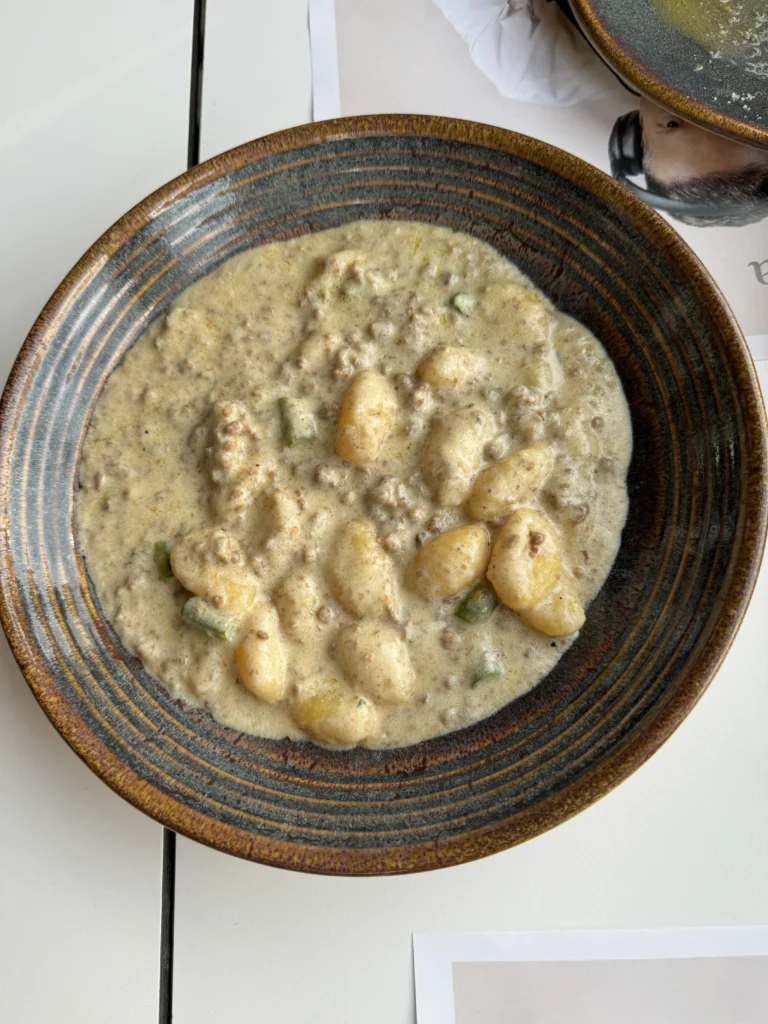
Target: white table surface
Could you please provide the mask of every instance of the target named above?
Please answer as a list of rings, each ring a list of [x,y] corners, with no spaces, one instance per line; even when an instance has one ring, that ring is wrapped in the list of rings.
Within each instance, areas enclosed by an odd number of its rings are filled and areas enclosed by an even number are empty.
[[[618,790],[562,827],[515,849],[473,864],[420,876],[360,880],[301,876],[235,860],[183,839],[178,842],[175,986],[175,1020],[181,1024],[219,1022],[412,1024],[411,932],[768,923],[768,573],[764,571],[743,627],[719,675],[695,711],[660,752]],[[0,40],[0,239],[0,304],[3,311],[0,370],[6,374],[27,329],[55,284],[98,233],[150,190],[184,169],[192,0],[39,3],[14,8]],[[0,867],[0,1021],[144,1024],[157,1019],[161,828],[118,799],[84,767],[57,736],[28,692],[3,639],[0,649],[0,769],[2,773]],[[267,132],[309,119],[312,104],[305,0],[209,0],[202,134],[203,157]],[[763,387],[768,390],[768,362],[759,364]]]
[[[192,0],[41,1],[4,7],[0,36],[0,376],[5,377],[30,325],[59,281],[95,238],[137,200],[185,167]],[[51,727],[26,686],[3,637],[0,641],[0,954],[0,1020],[4,1023],[144,1024],[157,1018],[161,828],[107,790],[66,746]]]

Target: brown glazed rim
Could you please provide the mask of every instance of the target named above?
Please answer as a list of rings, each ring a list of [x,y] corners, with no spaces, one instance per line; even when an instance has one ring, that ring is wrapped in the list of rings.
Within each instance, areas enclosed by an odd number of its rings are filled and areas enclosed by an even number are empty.
[[[466,862],[522,842],[572,817],[622,782],[660,747],[696,704],[731,646],[755,585],[768,524],[767,461],[765,444],[760,443],[742,516],[742,542],[724,587],[723,611],[699,653],[695,668],[661,713],[587,773],[547,799],[505,821],[424,847],[394,847],[387,850],[301,847],[208,818],[141,779],[95,736],[74,709],[57,694],[54,677],[24,633],[19,589],[6,545],[0,564],[0,616],[14,654],[29,685],[53,725],[92,770],[128,802],[176,832],[226,852],[262,863],[327,874],[342,859],[345,874],[384,874],[423,870]],[[420,136],[474,144],[528,159],[554,171],[622,210],[663,251],[672,251],[680,268],[693,282],[727,352],[734,377],[746,398],[744,414],[749,437],[766,438],[766,419],[754,366],[733,315],[698,259],[659,215],[604,173],[581,160],[540,141],[488,125],[445,118],[401,114],[352,117],[295,127],[248,143],[193,168],[153,193],[114,224],[83,256],[59,286],[31,330],[14,365],[0,403],[0,464],[7,467],[12,441],[10,412],[23,397],[42,355],[50,328],[76,299],[85,282],[141,227],[173,202],[223,174],[262,157],[329,140],[381,135]],[[0,474],[0,504],[7,510],[8,472]]]
[[[579,24],[591,42],[615,72],[662,107],[685,118],[703,128],[746,144],[763,147],[768,146],[768,128],[761,128],[725,114],[675,88],[649,71],[647,67],[633,57],[622,47],[620,42],[606,27],[594,10],[592,0],[570,0],[571,6]]]

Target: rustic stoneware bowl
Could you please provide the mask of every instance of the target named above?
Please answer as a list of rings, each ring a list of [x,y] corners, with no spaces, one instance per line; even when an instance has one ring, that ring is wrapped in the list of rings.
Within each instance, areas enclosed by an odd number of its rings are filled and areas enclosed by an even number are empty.
[[[743,44],[729,60],[660,20],[651,0],[570,0],[571,8],[589,40],[615,70],[628,82],[662,106],[705,128],[747,144],[768,147],[768,105],[765,98],[768,87],[768,42]],[[693,5],[698,0],[678,0]],[[768,36],[764,25],[761,34]]]
[[[145,200],[102,237],[68,275],[35,324],[16,362],[3,398],[0,444],[3,541],[0,574],[3,624],[26,679],[53,724],[86,763],[122,796],[172,829],[225,851],[282,867],[338,874],[407,872],[456,864],[517,844],[570,817],[617,785],[650,756],[689,713],[712,678],[736,633],[755,581],[766,528],[766,450],[764,414],[751,360],[733,318],[704,270],[674,232],[642,202],[594,168],[543,143],[480,124],[421,117],[386,116],[349,119],[301,127],[247,144],[190,171]],[[125,649],[101,613],[78,547],[75,513],[78,460],[91,414],[108,376],[140,334],[191,282],[247,247],[364,218],[424,220],[474,234],[514,260],[557,305],[588,325],[605,344],[618,369],[631,407],[635,447],[629,476],[630,512],[618,559],[575,644],[540,686],[478,725],[400,750],[331,752],[306,743],[266,741],[238,734],[170,696]]]

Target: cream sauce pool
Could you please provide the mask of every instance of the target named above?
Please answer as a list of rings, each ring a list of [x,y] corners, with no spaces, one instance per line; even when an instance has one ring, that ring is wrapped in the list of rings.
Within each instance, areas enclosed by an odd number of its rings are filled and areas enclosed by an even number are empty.
[[[80,543],[102,608],[125,644],[175,696],[204,707],[227,727],[266,737],[308,738],[330,746],[396,747],[432,737],[478,721],[534,686],[551,670],[575,636],[615,557],[627,511],[626,475],[631,452],[630,418],[619,380],[602,346],[587,329],[557,311],[508,260],[477,239],[423,223],[362,222],[246,251],[190,287],[135,345],[109,379],[94,411],[82,456],[77,514]]]

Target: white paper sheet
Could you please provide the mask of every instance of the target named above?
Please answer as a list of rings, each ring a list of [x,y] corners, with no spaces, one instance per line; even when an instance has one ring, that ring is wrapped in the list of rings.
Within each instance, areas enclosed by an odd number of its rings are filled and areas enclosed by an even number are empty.
[[[417,1024],[556,1024],[635,1024],[642,1019],[663,1024],[764,1024],[768,1002],[768,927],[740,927],[661,930],[414,934],[413,938]],[[633,967],[615,967],[615,963],[635,960]],[[728,958],[757,958],[732,964]],[[493,969],[473,969],[471,965],[494,965]],[[585,966],[602,961],[604,969]],[[566,962],[574,965],[565,971],[558,966]],[[620,1009],[622,995],[628,1008]],[[669,966],[661,961],[678,961]]]
[[[309,21],[312,73],[313,121],[325,120],[340,116],[340,101],[335,16],[335,0],[309,0]]]

